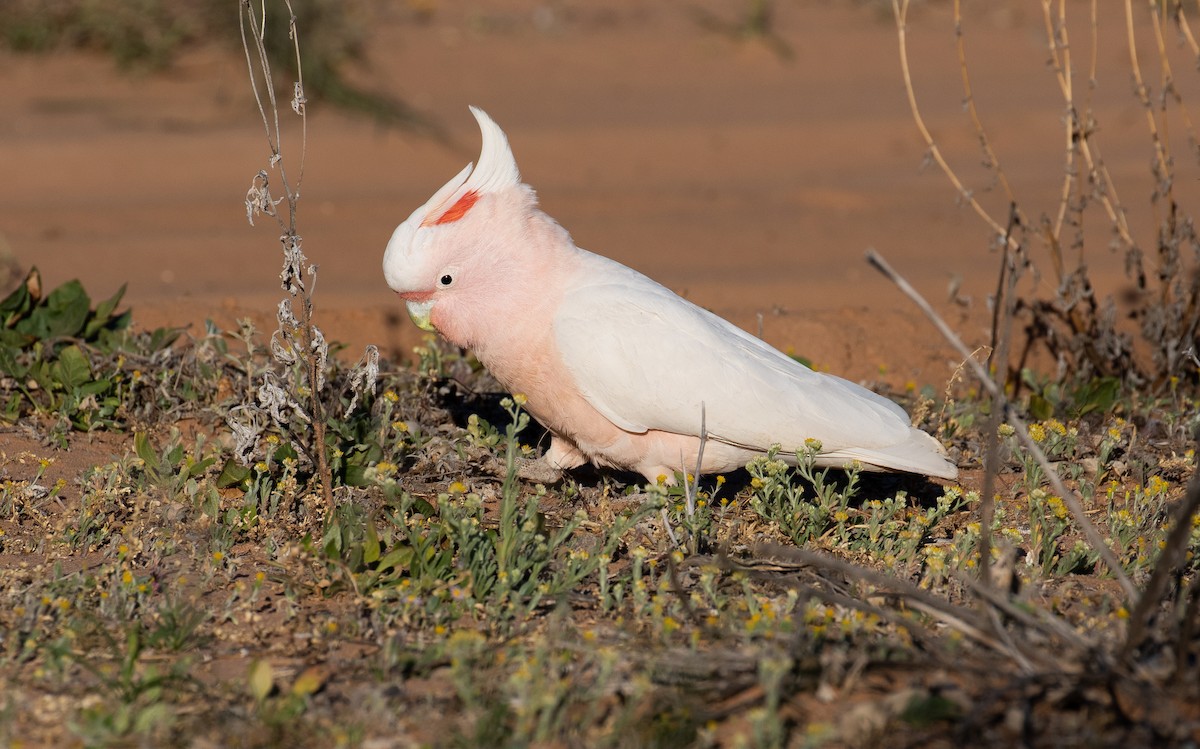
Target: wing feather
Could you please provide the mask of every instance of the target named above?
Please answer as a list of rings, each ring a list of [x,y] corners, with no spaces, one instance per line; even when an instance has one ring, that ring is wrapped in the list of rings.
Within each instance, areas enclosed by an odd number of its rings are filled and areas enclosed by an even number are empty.
[[[899,405],[841,378],[813,371],[725,320],[685,300],[645,276],[605,258],[587,253],[585,269],[569,287],[554,322],[555,337],[566,365],[589,403],[615,424],[629,432],[656,430],[685,434],[698,434],[702,404],[710,437],[730,444],[763,451],[776,442],[786,451],[798,450],[809,437],[821,440],[824,452],[842,454],[878,465],[939,474],[928,466],[886,463],[889,449],[900,447],[899,453],[938,455],[936,442],[919,432],[930,444],[913,444],[913,430]]]

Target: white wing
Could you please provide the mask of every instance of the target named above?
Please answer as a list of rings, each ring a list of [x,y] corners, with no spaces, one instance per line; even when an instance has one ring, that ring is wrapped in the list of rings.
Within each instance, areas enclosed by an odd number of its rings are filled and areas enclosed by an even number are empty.
[[[653,429],[682,434],[698,434],[702,404],[710,437],[733,445],[765,451],[772,443],[780,443],[784,451],[795,452],[809,437],[822,441],[822,453],[875,466],[952,477],[955,473],[935,440],[910,426],[907,415],[898,405],[849,381],[811,370],[721,318],[694,305],[636,271],[592,253],[585,253],[585,269],[568,288],[554,323],[555,337],[567,367],[590,404],[622,429],[638,433]]]

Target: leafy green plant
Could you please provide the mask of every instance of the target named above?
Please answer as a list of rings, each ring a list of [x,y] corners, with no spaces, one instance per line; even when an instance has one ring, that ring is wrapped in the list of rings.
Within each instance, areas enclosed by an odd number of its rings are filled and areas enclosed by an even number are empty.
[[[843,528],[850,517],[849,504],[857,492],[858,468],[847,470],[845,486],[839,486],[830,476],[829,469],[818,470],[815,461],[820,449],[820,443],[807,445],[796,453],[796,465],[793,473],[804,481],[815,494],[814,498],[807,496],[805,485],[792,481],[793,472],[785,461],[778,458],[778,446],[773,446],[767,455],[752,460],[746,467],[752,478],[753,493],[749,503],[751,508],[761,515],[778,523],[781,530],[797,544],[801,545],[822,535],[835,526]]]

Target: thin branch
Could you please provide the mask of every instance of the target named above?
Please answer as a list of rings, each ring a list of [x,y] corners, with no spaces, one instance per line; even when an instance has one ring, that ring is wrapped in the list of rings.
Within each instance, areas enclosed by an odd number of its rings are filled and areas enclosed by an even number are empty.
[[[930,158],[936,163],[950,181],[959,195],[992,230],[999,237],[1007,244],[1012,244],[1013,240],[1005,235],[1004,227],[989,214],[966,187],[945,159],[925,123],[917,102],[910,70],[907,48],[907,31],[906,22],[909,0],[892,0],[894,16],[896,21],[899,45],[900,61],[904,83],[911,111],[919,131],[926,144]]]
[[[963,32],[963,25],[961,9],[961,0],[954,0],[954,17],[956,45],[966,106],[989,166],[994,170],[997,179],[1011,205],[1016,206],[1016,198],[998,156],[992,146],[977,110],[966,57],[965,36]],[[1023,217],[1020,223],[1024,223]]]
[[[970,352],[957,335],[918,292],[873,249],[869,249],[866,254],[868,262],[887,277],[919,307],[947,340],[966,360],[982,386],[989,392],[994,402],[1002,406],[1008,423],[1014,428],[1020,442],[1041,467],[1055,492],[1062,497],[1076,524],[1121,586],[1129,603],[1139,599],[1137,590],[1099,531],[1087,516],[1077,494],[1067,487],[1038,444],[1032,439],[1023,420],[1001,389],[979,362],[970,358]]]

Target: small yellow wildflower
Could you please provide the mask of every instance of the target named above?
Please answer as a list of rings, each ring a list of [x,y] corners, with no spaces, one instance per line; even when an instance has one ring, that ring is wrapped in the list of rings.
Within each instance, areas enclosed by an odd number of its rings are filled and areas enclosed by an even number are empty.
[[[1028,431],[1030,436],[1034,442],[1040,443],[1044,441],[1047,435],[1045,428],[1040,424],[1034,423],[1029,425]]]
[[[465,494],[468,490],[466,485],[460,481],[454,481],[448,488],[448,492],[451,494]]]
[[[1068,512],[1063,499],[1055,494],[1047,498],[1047,503],[1054,516],[1058,519],[1066,519]]]
[[[1170,484],[1158,474],[1151,477],[1146,486],[1146,493],[1150,495],[1156,495],[1164,493],[1170,488]]]

